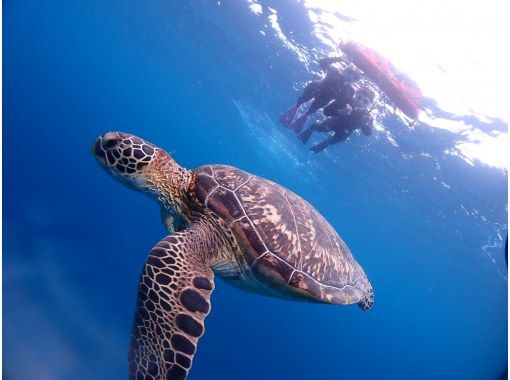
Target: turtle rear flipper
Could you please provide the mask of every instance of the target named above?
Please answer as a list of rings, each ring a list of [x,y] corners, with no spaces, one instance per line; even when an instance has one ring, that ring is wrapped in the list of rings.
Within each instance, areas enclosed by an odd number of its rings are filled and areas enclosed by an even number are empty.
[[[158,378],[185,379],[189,371],[199,338],[203,335],[205,318],[210,310],[210,296],[214,287],[213,274],[206,261],[207,253],[202,251],[213,248],[201,239],[202,225],[194,224],[188,230],[171,235],[163,239],[152,249],[144,266],[140,280],[136,310],[129,356],[131,378]]]
[[[372,306],[374,302],[374,294],[371,288],[369,292],[362,300],[361,299],[358,303],[358,306],[364,311],[365,311],[369,310]]]

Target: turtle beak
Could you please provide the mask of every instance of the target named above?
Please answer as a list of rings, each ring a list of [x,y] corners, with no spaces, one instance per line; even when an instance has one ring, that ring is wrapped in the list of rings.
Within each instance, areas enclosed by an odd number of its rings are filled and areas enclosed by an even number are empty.
[[[99,138],[98,137],[92,147],[92,152],[97,159],[101,161],[101,163],[105,164],[106,162],[106,151],[103,147],[103,140],[101,135]]]

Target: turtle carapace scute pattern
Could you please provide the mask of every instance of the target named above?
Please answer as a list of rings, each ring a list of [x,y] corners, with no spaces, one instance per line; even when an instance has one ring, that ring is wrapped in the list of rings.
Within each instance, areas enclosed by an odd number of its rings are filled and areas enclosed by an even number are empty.
[[[365,273],[340,237],[322,215],[299,196],[273,182],[230,166],[220,165],[206,165],[193,170],[187,170],[176,163],[169,153],[141,138],[123,132],[109,132],[97,138],[92,151],[102,167],[116,179],[133,189],[149,195],[160,205],[163,222],[169,233],[151,250],[143,267],[139,282],[137,302],[129,354],[130,379],[187,379],[199,340],[205,330],[205,319],[211,309],[211,295],[214,288],[214,276],[218,275],[237,287],[248,291],[287,299],[344,305],[357,303],[364,311],[370,309],[374,301],[374,293]]]
[[[338,304],[350,304],[362,301],[371,302],[365,299],[371,288],[365,274],[345,244],[328,222],[307,202],[292,192],[270,181],[229,166],[221,165],[207,165],[196,170],[196,195],[199,201],[225,221],[235,235],[243,253],[240,262],[245,265],[245,271],[253,274],[251,280],[260,282],[260,293],[264,292],[264,284],[271,284],[280,290],[282,297],[298,298]]]

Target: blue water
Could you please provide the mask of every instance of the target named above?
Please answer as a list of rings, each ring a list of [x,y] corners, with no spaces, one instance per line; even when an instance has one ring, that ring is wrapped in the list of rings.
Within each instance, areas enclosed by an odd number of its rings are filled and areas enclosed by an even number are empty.
[[[275,120],[291,105],[316,66],[311,57],[329,49],[316,37],[305,7],[300,2],[262,2],[263,16],[249,10],[249,3],[232,0],[217,2],[119,1],[97,2],[3,1],[3,374],[7,379],[127,379],[127,352],[139,273],[149,250],[165,235],[156,203],[114,182],[101,170],[91,155],[92,140],[109,129],[134,133],[167,149],[181,165],[191,168],[207,163],[228,163],[283,184],[311,202],[337,229],[365,270],[375,289],[374,309],[364,313],[357,308],[290,302],[244,293],[218,280],[204,334],[189,379],[498,379],[507,366],[507,271],[503,252],[507,229],[507,170],[451,152],[467,136],[421,123],[411,130],[392,112],[380,116],[380,127],[372,137],[357,135],[319,155],[312,154]],[[496,116],[483,119],[472,115],[456,116],[431,104],[432,115],[464,121],[477,131],[507,135],[507,124]],[[311,54],[303,61],[268,24],[269,5],[277,14],[281,30],[302,50]]]

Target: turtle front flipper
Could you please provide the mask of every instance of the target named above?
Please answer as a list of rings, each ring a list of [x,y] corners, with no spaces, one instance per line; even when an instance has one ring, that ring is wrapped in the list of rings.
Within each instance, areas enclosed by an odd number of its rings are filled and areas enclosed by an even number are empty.
[[[199,338],[204,334],[204,320],[210,310],[210,296],[214,287],[213,273],[207,264],[208,250],[215,248],[202,237],[204,231],[200,229],[201,225],[192,225],[188,230],[166,237],[153,248],[144,266],[140,280],[137,304],[129,356],[131,379],[185,379],[189,371]]]

